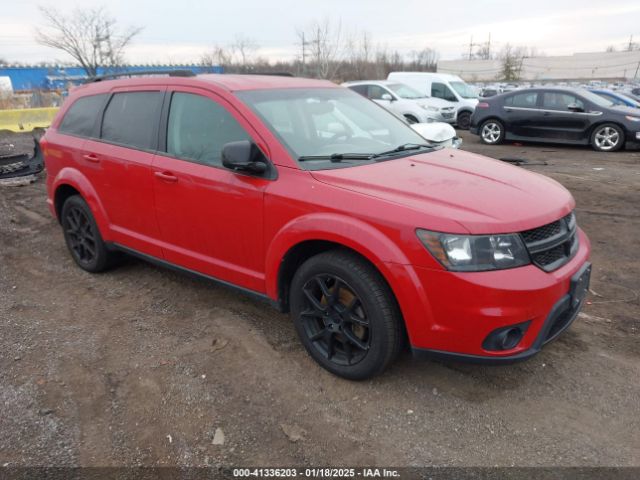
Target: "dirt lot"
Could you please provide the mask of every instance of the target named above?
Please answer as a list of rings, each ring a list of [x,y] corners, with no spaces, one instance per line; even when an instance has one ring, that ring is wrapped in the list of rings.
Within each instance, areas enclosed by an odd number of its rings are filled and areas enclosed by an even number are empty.
[[[260,302],[212,284],[197,281],[132,259],[112,272],[93,276],[77,268],[66,251],[61,231],[46,209],[43,179],[27,187],[0,187],[0,465],[373,465],[529,465],[640,465],[640,151],[602,155],[585,148],[507,145],[496,147],[481,146],[475,137],[464,135],[465,149],[495,157],[510,155],[549,163],[525,168],[553,177],[570,189],[576,198],[578,221],[592,239],[594,272],[589,303],[571,329],[529,362],[503,367],[484,367],[413,360],[407,352],[384,376],[361,384],[341,380],[318,368],[302,349],[288,318]],[[0,140],[28,146],[28,136],[3,136]]]

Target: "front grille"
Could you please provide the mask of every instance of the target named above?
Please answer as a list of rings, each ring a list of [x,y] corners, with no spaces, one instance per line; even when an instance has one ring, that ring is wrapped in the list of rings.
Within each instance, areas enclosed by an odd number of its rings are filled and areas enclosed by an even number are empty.
[[[578,246],[578,239],[576,233],[577,228],[573,212],[568,215],[556,221],[537,228],[521,232],[522,237],[528,250],[534,264],[546,271],[552,271],[567,263],[573,256],[577,250]]]

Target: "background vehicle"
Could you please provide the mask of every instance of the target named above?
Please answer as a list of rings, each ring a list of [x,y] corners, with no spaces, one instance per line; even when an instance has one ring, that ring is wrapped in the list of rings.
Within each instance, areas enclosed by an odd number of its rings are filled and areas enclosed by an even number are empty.
[[[576,224],[571,193],[547,178],[478,155],[423,145],[425,140],[401,120],[356,93],[327,81],[269,76],[207,75],[195,77],[157,77],[97,82],[74,89],[40,143],[47,167],[47,205],[61,224],[68,248],[77,265],[90,272],[100,272],[114,263],[118,251],[239,288],[290,312],[296,331],[311,357],[327,370],[347,378],[364,379],[381,372],[394,360],[407,338],[416,353],[483,362],[511,362],[529,358],[569,326],[581,308],[589,281],[589,240]]]
[[[454,75],[426,72],[391,72],[388,76],[388,81],[400,82],[408,85],[425,95],[445,100],[456,108],[456,122],[458,127],[462,129],[468,129],[469,125],[470,117],[473,112],[478,101],[478,96],[475,90],[467,84],[459,77]]]
[[[410,123],[443,122],[452,123],[456,121],[456,107],[445,101],[437,98],[432,98],[402,83],[386,81],[359,81],[342,83],[342,85],[374,101],[385,108],[396,114],[401,115]]]
[[[627,96],[621,92],[617,92],[612,90],[602,89],[592,89],[590,91],[608,100],[615,106],[624,106],[634,108],[640,108],[640,102],[631,98]]]
[[[556,88],[538,88],[522,90],[485,99],[479,103],[471,119],[471,133],[479,135],[482,142],[489,144],[497,144],[506,139],[514,140],[591,145],[594,149],[605,152],[617,150],[624,147],[625,141],[640,141],[640,111],[627,107],[615,106],[609,101],[586,89]]]

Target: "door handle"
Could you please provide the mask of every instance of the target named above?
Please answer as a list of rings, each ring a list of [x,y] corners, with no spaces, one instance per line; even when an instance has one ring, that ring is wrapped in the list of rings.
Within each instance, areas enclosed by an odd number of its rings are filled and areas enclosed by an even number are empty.
[[[166,182],[174,183],[178,181],[178,179],[176,176],[169,172],[161,172],[157,171],[153,173],[155,174],[154,175],[160,179]]]
[[[550,116],[551,114],[551,112],[543,112],[543,116]]]
[[[87,154],[83,155],[83,158],[88,161],[94,163],[99,163],[100,160],[97,155],[90,153],[91,154]]]

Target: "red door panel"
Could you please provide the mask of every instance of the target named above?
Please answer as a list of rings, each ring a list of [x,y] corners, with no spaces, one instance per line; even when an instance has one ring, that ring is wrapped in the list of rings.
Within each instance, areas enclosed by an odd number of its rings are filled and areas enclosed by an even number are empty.
[[[105,208],[110,226],[113,241],[143,253],[161,258],[162,251],[159,245],[159,231],[153,208],[153,188],[151,166],[154,154],[134,149],[87,139],[84,148],[85,155],[91,155],[93,159],[83,158],[87,169],[95,169],[99,174],[94,175],[92,182]]]
[[[259,138],[253,129],[232,106],[212,93],[199,89],[176,87],[172,98],[167,129],[167,149],[171,154],[156,155],[153,162],[153,180],[156,214],[162,240],[164,257],[168,261],[254,291],[264,292],[263,200],[265,189],[271,180],[232,172],[221,165],[220,154],[222,145],[228,141]],[[172,93],[167,91],[167,102]]]

